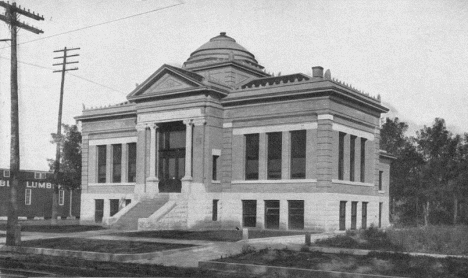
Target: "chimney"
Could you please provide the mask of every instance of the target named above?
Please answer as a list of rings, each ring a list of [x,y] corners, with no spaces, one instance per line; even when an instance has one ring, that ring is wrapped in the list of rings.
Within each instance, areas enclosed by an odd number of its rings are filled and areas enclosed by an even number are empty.
[[[314,66],[316,67],[312,67],[313,75],[314,78],[323,78],[323,67],[319,66]]]

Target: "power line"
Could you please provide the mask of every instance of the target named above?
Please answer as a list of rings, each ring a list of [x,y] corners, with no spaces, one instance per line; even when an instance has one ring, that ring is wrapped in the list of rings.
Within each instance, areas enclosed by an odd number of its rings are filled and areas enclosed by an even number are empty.
[[[19,43],[16,45],[20,45],[38,41],[50,38],[75,32],[91,28],[108,24],[120,21],[139,16],[170,8],[184,4],[186,3],[182,2],[180,3],[169,6],[164,7],[155,9],[148,11],[132,15],[116,19],[113,20],[100,23],[79,28],[60,33],[40,38],[33,40],[28,41]],[[4,49],[5,48],[0,48],[0,49]]]
[[[106,85],[101,84],[97,82],[75,74],[67,73],[70,75],[75,77],[86,81],[100,86],[111,90],[122,94],[126,96],[128,94],[124,92],[114,88],[110,87]],[[52,68],[39,65],[27,62],[21,61],[18,60],[18,63],[23,64],[47,70],[49,71],[54,69]],[[1,57],[0,55],[0,59],[10,60],[8,59],[10,58]]]

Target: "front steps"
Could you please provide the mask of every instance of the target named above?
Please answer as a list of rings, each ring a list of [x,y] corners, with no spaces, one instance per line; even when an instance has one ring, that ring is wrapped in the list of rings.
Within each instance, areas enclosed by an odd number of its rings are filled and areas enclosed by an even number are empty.
[[[157,211],[167,203],[169,199],[169,195],[161,195],[154,198],[143,198],[138,201],[138,203],[123,215],[114,223],[110,224],[110,228],[114,229],[123,230],[138,230],[138,220],[141,218],[147,218]]]
[[[188,228],[187,222],[188,214],[188,201],[182,198],[177,199],[169,201],[164,207],[157,211],[147,218],[140,218],[138,222],[138,230],[165,230],[184,229]]]

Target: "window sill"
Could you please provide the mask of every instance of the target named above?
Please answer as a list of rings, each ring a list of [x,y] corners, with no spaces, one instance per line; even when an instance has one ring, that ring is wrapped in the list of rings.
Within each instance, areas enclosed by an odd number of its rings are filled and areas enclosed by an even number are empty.
[[[230,182],[233,184],[275,184],[294,183],[313,183],[318,181],[315,179],[288,179],[286,180],[234,180]]]
[[[343,184],[357,186],[361,186],[372,187],[375,185],[371,183],[369,183],[357,182],[344,180],[332,179],[332,183],[338,183]]]
[[[136,183],[89,183],[88,186],[132,186],[136,185]]]
[[[214,184],[219,184],[222,182],[218,180],[212,180],[211,183]]]
[[[379,190],[378,193],[383,194],[386,192],[383,190]]]

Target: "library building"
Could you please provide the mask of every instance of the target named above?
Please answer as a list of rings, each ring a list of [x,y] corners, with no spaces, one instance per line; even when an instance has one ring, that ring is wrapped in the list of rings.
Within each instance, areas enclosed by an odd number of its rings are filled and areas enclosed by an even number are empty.
[[[312,66],[312,76],[300,73],[275,76],[269,74],[250,51],[222,32],[192,52],[180,68],[164,64],[129,94],[126,102],[97,108],[84,108],[83,113],[75,118],[82,124],[82,189],[80,222],[85,223],[99,223],[112,228],[132,230],[207,229],[232,229],[236,228],[329,231],[366,228],[371,225],[384,228],[389,225],[389,181],[390,165],[394,157],[379,149],[381,116],[389,110],[381,104],[380,98],[368,95],[332,77],[331,72],[319,66]]]

